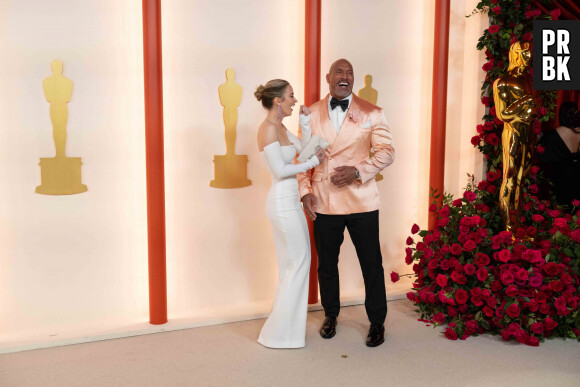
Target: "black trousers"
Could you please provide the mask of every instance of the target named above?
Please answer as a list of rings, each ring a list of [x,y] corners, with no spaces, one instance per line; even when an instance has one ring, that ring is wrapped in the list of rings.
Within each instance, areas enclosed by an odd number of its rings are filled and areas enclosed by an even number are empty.
[[[387,313],[387,307],[384,274],[379,238],[379,215],[378,211],[342,215],[332,215],[318,214],[314,224],[314,235],[318,258],[318,273],[322,305],[326,316],[338,316],[340,309],[340,299],[338,262],[340,247],[344,239],[344,231],[346,227],[354,244],[362,271],[366,291],[365,304],[366,312],[371,323],[384,323]]]

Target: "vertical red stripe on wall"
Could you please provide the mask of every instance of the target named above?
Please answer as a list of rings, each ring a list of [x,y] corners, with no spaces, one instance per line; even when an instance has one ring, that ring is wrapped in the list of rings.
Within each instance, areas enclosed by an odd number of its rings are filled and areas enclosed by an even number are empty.
[[[147,208],[148,246],[149,296],[150,324],[163,324],[167,322],[166,252],[165,233],[164,163],[163,118],[162,58],[161,29],[161,13],[160,0],[142,0],[143,16],[145,112],[146,149]]]
[[[305,104],[309,106],[320,99],[320,85],[321,73],[320,69],[321,55],[321,0],[306,0],[305,5]],[[313,222],[308,218],[308,224],[310,236],[311,250],[311,262],[308,303],[313,304],[318,302],[318,280],[317,273],[318,259],[315,247],[313,232]]]
[[[440,196],[436,200],[439,207],[443,199],[444,185],[445,153],[447,93],[448,67],[449,35],[450,5],[450,0],[436,0],[435,7],[435,17],[434,40],[432,96],[432,111],[431,134],[430,161],[430,175],[429,184],[430,188],[435,189]],[[437,217],[436,213],[430,212],[428,216],[428,226],[429,230],[434,229]],[[432,198],[428,198],[431,204]]]

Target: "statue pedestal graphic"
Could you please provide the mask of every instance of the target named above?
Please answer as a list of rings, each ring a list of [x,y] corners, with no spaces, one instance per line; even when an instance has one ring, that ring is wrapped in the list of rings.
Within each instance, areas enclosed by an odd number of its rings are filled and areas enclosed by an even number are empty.
[[[52,158],[40,158],[41,176],[41,185],[36,187],[36,193],[50,195],[65,195],[82,193],[87,191],[87,186],[81,183],[81,168],[82,164],[81,157],[54,157]]]
[[[250,186],[252,181],[247,178],[247,173],[248,155],[235,155],[236,128],[238,116],[237,109],[241,102],[242,96],[242,87],[234,82],[235,76],[235,71],[230,68],[226,70],[226,82],[218,87],[218,92],[221,105],[224,107],[223,116],[225,129],[226,151],[226,155],[215,155],[213,160],[214,164],[214,180],[210,181],[210,187],[226,189],[239,188]]]
[[[68,118],[68,111],[67,104],[71,101],[73,84],[71,80],[66,78],[62,75],[63,65],[60,60],[54,60],[51,64],[53,75],[43,80],[43,87],[46,100],[50,103],[50,115],[53,128],[53,133],[56,155],[51,158],[40,158],[41,176],[41,185],[37,186],[35,192],[40,194],[51,195],[68,195],[81,193],[87,191],[87,186],[82,184],[81,173],[82,162],[80,157],[67,157],[65,152],[66,144],[66,126]]]
[[[216,188],[222,188],[226,189],[233,188],[239,188],[246,187],[251,185],[251,181],[246,178],[247,174],[248,155],[225,155],[215,155],[213,160],[214,164],[214,173],[215,179],[210,182],[210,186]]]
[[[372,75],[368,74],[364,76],[364,81],[365,85],[364,88],[360,89],[358,93],[359,97],[375,105],[377,104],[378,95],[378,91],[372,87]],[[379,173],[374,177],[376,182],[382,181],[384,177]],[[370,152],[368,157],[373,157],[375,152]]]

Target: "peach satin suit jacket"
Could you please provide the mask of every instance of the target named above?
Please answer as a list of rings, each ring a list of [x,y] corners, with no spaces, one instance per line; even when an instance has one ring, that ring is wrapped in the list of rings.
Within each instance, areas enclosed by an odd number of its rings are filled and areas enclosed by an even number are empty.
[[[298,176],[299,188],[301,197],[309,193],[314,194],[317,199],[317,213],[335,215],[351,214],[378,210],[380,206],[380,199],[374,177],[382,170],[393,162],[395,153],[391,133],[382,109],[354,95],[343,123],[337,136],[328,112],[328,96],[312,105],[310,122],[312,133],[327,140],[331,144],[326,150],[326,159],[318,166]],[[330,182],[330,177],[335,173],[334,168],[340,166],[355,166],[360,173],[362,182],[357,181],[340,189]],[[372,148],[374,157],[369,158],[369,153]]]

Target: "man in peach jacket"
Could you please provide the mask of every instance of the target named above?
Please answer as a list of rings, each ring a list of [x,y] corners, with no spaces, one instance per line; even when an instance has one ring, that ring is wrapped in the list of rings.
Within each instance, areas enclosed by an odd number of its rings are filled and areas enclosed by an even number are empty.
[[[374,347],[384,343],[384,323],[387,312],[384,273],[379,238],[379,211],[380,203],[375,176],[394,161],[394,152],[391,133],[382,109],[352,94],[354,78],[352,65],[344,58],[333,63],[326,77],[331,95],[312,105],[310,122],[312,133],[327,140],[331,144],[326,150],[326,159],[316,168],[298,176],[300,194],[306,213],[314,222],[315,243],[319,259],[318,272],[322,305],[326,316],[320,331],[321,337],[331,339],[336,333],[337,318],[340,308],[338,258],[346,227],[354,244],[363,274],[366,295],[365,308],[371,324],[366,342],[367,346]],[[372,148],[374,155],[369,157]]]

